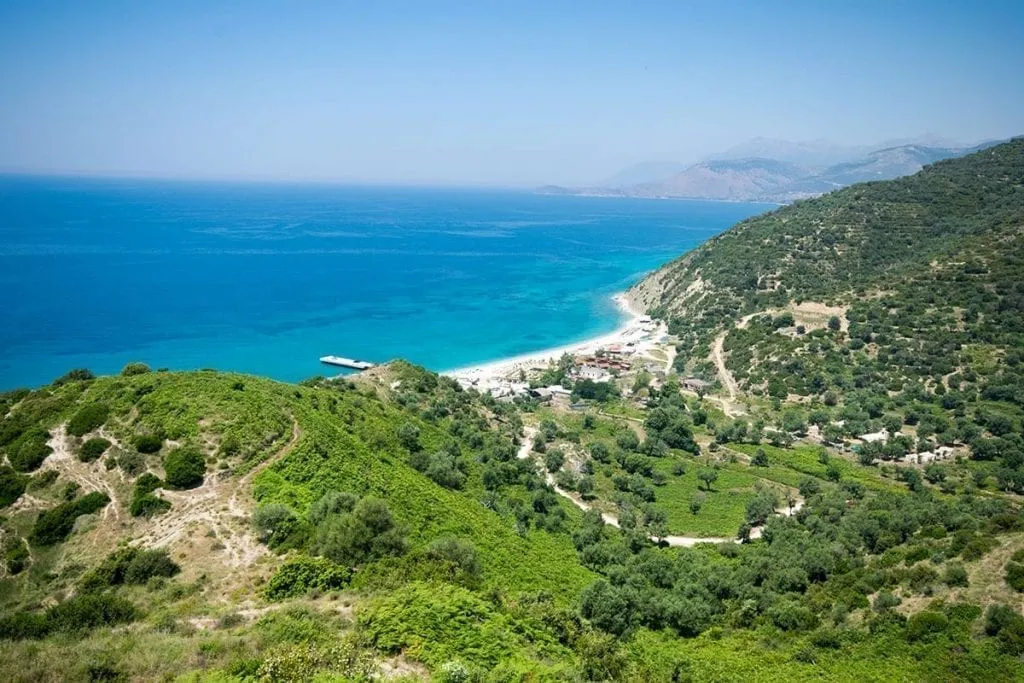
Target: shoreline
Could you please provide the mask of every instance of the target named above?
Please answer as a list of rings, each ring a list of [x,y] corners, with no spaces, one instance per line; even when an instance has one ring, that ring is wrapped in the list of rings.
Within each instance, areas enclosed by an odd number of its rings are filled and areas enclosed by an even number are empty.
[[[520,371],[555,362],[564,354],[591,354],[603,347],[614,344],[622,344],[646,333],[639,321],[647,314],[639,309],[626,290],[612,296],[617,308],[628,317],[615,331],[573,343],[451,370],[440,373],[442,375],[474,382],[508,378]]]

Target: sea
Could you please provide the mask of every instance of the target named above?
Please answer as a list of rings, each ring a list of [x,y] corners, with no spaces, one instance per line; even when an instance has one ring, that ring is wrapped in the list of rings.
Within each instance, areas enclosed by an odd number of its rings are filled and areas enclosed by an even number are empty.
[[[0,389],[43,385],[72,368],[88,368],[98,374],[114,373],[133,360],[155,368],[232,370],[292,381],[340,371],[318,363],[319,357],[331,354],[379,362],[401,357],[440,372],[575,342],[616,329],[623,315],[609,298],[662,264],[695,247],[740,220],[773,208],[763,204],[540,195],[524,191],[305,184],[238,183],[2,176],[0,190]]]

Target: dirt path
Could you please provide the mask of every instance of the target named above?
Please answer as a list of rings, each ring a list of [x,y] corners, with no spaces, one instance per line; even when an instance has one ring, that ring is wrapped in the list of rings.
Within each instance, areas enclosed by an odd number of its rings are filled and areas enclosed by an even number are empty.
[[[66,431],[66,426],[62,424],[54,430],[48,444],[53,451],[45,460],[42,469],[53,469],[66,478],[78,484],[84,492],[100,491],[106,494],[112,501],[102,511],[103,519],[121,520],[123,504],[109,480],[109,476],[101,460],[97,460],[90,463],[81,462],[74,453]]]
[[[674,536],[669,536],[662,539],[651,537],[654,542],[665,541],[669,546],[682,547],[691,547],[701,543],[718,543],[735,541],[735,538]],[[544,474],[547,482],[554,490],[558,494],[567,499],[583,511],[589,511],[594,508],[576,494],[563,489],[556,484],[554,475],[545,469]],[[520,460],[531,458],[532,444],[534,438],[539,431],[535,428],[528,426],[524,428],[524,435],[517,456]],[[610,513],[601,512],[602,521],[616,528],[620,528],[618,518]]]
[[[712,358],[723,386],[727,392],[729,401],[731,402],[735,401],[737,393],[737,385],[731,374],[726,367],[725,363],[723,347],[725,338],[729,331],[721,332],[715,339],[712,348]]]
[[[649,538],[655,542],[663,542],[672,547],[693,547],[702,543],[720,544],[737,541],[737,537],[698,537],[672,535],[661,538],[653,536]],[[573,492],[569,492],[557,485],[553,474],[544,469],[545,480],[557,494],[567,499],[584,512],[596,509]],[[533,440],[538,433],[537,429],[531,426],[524,426],[524,434],[517,455],[518,459],[528,459],[532,457],[532,446]],[[776,509],[776,514],[789,517],[796,514],[804,505],[804,500],[797,498],[792,507],[786,506]],[[610,513],[601,512],[602,521],[616,528],[620,528],[618,518]],[[763,526],[758,526],[751,529],[749,538],[754,541],[762,536]]]
[[[160,494],[172,503],[171,511],[154,519],[152,527],[135,542],[152,547],[166,547],[193,533],[198,526],[206,526],[223,546],[226,563],[233,568],[248,567],[268,551],[256,540],[249,527],[248,520],[252,505],[250,483],[255,476],[273,462],[283,457],[293,449],[301,437],[301,430],[293,417],[291,438],[279,451],[239,479],[235,479],[225,473],[208,475],[201,486],[186,491],[160,490]]]

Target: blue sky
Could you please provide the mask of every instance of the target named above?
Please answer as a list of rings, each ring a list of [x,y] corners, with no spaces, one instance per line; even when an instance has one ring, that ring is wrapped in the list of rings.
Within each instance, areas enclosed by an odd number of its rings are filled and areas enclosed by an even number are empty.
[[[461,2],[137,2],[38,2],[0,1],[0,170],[187,177],[477,184],[524,184],[597,180],[630,163],[653,159],[691,161],[755,136],[865,144],[931,133],[965,142],[1024,134],[1024,2],[863,1],[853,2]]]

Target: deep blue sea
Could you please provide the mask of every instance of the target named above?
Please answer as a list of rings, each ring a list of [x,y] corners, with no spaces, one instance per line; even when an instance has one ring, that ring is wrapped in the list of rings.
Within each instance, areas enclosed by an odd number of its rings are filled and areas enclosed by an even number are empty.
[[[130,180],[0,177],[0,389],[40,385],[77,366],[99,373],[117,372],[128,360],[177,369],[212,368],[250,372],[290,381],[337,372],[317,362],[320,355],[335,354],[381,362],[400,356],[440,371],[568,343],[615,329],[620,315],[609,298],[650,270],[692,248],[741,219],[771,207],[751,204],[543,196],[527,192],[308,185],[199,183]]]

